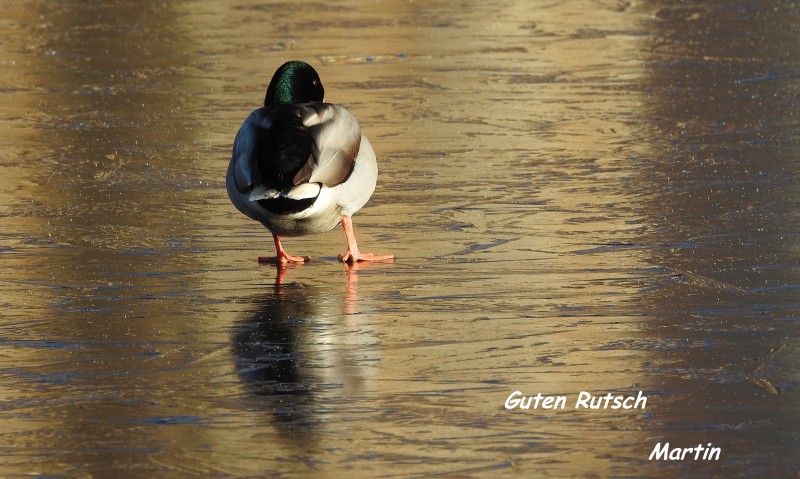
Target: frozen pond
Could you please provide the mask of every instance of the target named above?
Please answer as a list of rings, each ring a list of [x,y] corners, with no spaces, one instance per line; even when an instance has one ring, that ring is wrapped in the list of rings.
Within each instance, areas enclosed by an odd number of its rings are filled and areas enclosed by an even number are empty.
[[[796,2],[654,1],[352,1],[274,3],[245,0],[19,2],[0,4],[0,477],[9,477],[483,477],[795,477],[800,466],[799,207],[800,8]],[[234,135],[248,113],[259,106],[276,66],[289,59],[305,59],[320,71],[328,100],[347,105],[373,143],[381,171],[375,196],[353,220],[362,250],[396,254],[395,263],[347,268],[335,259],[346,249],[342,231],[284,241],[288,250],[313,257],[309,264],[283,271],[256,262],[256,256],[274,253],[269,233],[237,212],[226,196],[224,178]],[[644,409],[574,409],[581,392],[648,398]],[[655,447],[668,442],[673,447],[719,447],[720,459],[648,460]],[[505,409],[507,398],[513,393],[567,398],[565,409]]]

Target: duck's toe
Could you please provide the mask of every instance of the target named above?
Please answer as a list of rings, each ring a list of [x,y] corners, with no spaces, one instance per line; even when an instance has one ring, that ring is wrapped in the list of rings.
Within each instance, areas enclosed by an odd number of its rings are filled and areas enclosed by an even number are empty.
[[[370,253],[361,253],[354,255],[349,251],[343,255],[339,255],[339,260],[346,263],[352,264],[358,262],[393,262],[395,257],[392,255],[377,255]]]
[[[310,261],[310,257],[306,256],[294,256],[283,253],[277,256],[268,257],[260,256],[258,258],[258,262],[261,264],[302,264]]]

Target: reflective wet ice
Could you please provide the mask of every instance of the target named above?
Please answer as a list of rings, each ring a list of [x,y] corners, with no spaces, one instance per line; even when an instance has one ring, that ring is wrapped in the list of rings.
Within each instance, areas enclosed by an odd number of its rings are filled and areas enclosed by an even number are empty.
[[[471,477],[674,477],[786,477],[797,472],[797,204],[798,10],[794,2],[482,2],[354,2],[279,4],[244,1],[115,2],[15,2],[0,6],[0,97],[0,443],[2,476],[115,477],[407,476],[425,474]],[[304,59],[319,69],[329,101],[344,104],[357,117],[377,153],[380,171],[376,193],[354,221],[363,250],[396,254],[395,263],[348,267],[336,260],[346,245],[341,230],[286,241],[286,248],[312,256],[310,264],[278,271],[255,260],[274,251],[269,233],[237,212],[225,194],[224,176],[236,131],[247,114],[260,105],[271,73],[288,59]],[[516,390],[527,396],[635,395],[648,395],[644,410],[505,410],[505,400]],[[722,450],[720,461],[647,461],[657,443],[684,447],[712,444]]]

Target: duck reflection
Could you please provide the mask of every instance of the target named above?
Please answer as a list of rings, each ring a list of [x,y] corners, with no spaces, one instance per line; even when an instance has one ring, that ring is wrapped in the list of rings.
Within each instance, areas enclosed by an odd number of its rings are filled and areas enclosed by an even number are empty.
[[[374,326],[370,326],[370,314],[359,314],[358,271],[364,266],[347,266],[346,284],[328,288],[285,280],[288,272],[287,267],[279,267],[274,286],[268,294],[253,299],[251,311],[236,327],[232,339],[236,372],[249,393],[261,400],[259,407],[269,412],[280,430],[293,434],[304,430],[312,433],[323,421],[325,414],[336,412],[333,404],[369,390],[369,378],[374,375],[378,363],[377,332]]]
[[[307,329],[307,318],[313,315],[312,303],[302,300],[306,287],[299,283],[284,285],[277,283],[273,293],[257,301],[255,311],[248,319],[240,323],[234,335],[233,344],[237,373],[252,393],[271,398],[270,405],[277,421],[312,426],[310,419],[313,403],[312,385],[308,377],[304,378],[300,372],[301,353],[300,344]]]

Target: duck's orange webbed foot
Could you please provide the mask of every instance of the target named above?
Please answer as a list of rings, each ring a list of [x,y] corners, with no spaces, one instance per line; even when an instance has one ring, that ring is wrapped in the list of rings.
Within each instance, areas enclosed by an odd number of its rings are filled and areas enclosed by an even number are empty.
[[[273,234],[273,237],[276,249],[277,255],[273,257],[265,257],[259,256],[257,261],[261,264],[302,264],[310,261],[310,257],[306,256],[296,256],[290,255],[283,249],[278,236]]]
[[[343,217],[341,222],[347,239],[348,249],[346,253],[338,256],[340,261],[351,264],[358,262],[394,262],[394,255],[377,255],[370,253],[360,253],[355,238],[352,227],[352,220],[348,217]]]

